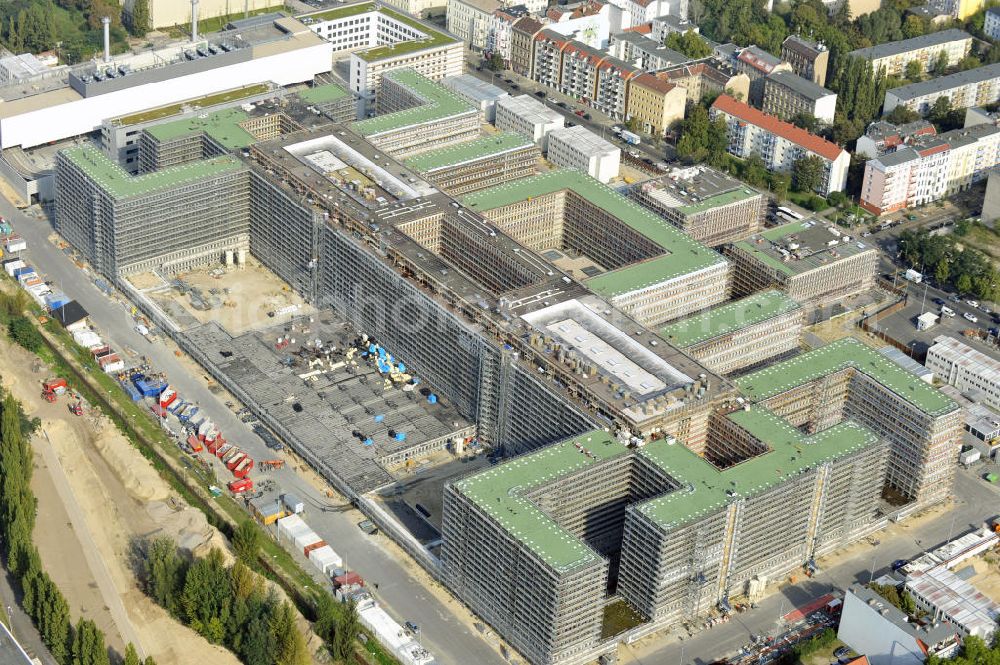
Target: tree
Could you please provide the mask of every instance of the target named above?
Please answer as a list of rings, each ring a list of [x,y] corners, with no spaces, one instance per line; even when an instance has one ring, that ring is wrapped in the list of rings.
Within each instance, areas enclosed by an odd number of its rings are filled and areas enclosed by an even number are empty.
[[[762,187],[767,184],[768,174],[764,161],[759,155],[753,154],[748,157],[744,162],[743,169],[743,179],[749,184],[755,187]]]
[[[124,665],[142,665],[134,644],[129,642],[126,646],[124,657]]]
[[[501,53],[493,53],[490,58],[486,59],[485,66],[492,71],[503,71],[505,68],[505,63]]]
[[[706,147],[708,154],[708,165],[718,168],[722,167],[726,162],[728,158],[727,154],[728,146],[728,133],[726,121],[721,117],[709,123],[707,134],[707,140]]]
[[[920,81],[922,77],[923,69],[922,63],[918,60],[910,60],[905,67],[904,72],[906,79],[912,82]]]
[[[793,185],[796,190],[802,192],[810,192],[814,191],[821,186],[825,169],[823,161],[818,157],[814,155],[810,155],[797,159],[793,168]]]
[[[892,111],[887,114],[886,119],[890,123],[898,125],[916,121],[920,118],[920,115],[916,112],[903,105],[898,105],[892,109]]]
[[[815,133],[819,127],[819,121],[815,116],[808,112],[800,112],[791,118],[791,123],[811,133]]]
[[[10,320],[8,324],[8,333],[13,341],[29,351],[36,352],[43,347],[44,341],[41,335],[29,319],[23,316],[19,316]]]
[[[270,626],[271,633],[276,647],[276,665],[308,665],[310,661],[309,654],[303,636],[296,627],[294,610],[287,602],[283,602],[278,607],[271,619]]]
[[[260,531],[253,522],[246,520],[238,525],[235,529],[233,534],[232,541],[233,549],[238,559],[246,565],[251,565],[256,561],[262,542],[262,535]]]
[[[956,289],[962,294],[967,294],[971,292],[973,287],[972,277],[966,273],[962,273],[956,278],[955,285]]]
[[[185,577],[181,601],[184,614],[192,628],[214,643],[221,642],[225,634],[225,628],[231,608],[232,590],[229,574],[224,566],[222,553],[214,548],[205,558],[195,561],[189,568]]]
[[[791,179],[788,174],[772,173],[769,178],[770,182],[770,189],[778,199],[782,199],[786,198],[791,184]]]
[[[150,20],[149,0],[134,0],[129,16],[128,28],[130,33],[135,36],[143,36],[151,29]]]
[[[103,632],[99,630],[94,622],[88,619],[82,619],[78,622],[75,634],[72,665],[110,665],[110,661]]]
[[[923,20],[920,17],[910,14],[905,17],[902,29],[904,37],[908,39],[920,36],[926,33],[926,27]]]
[[[935,101],[928,114],[928,118],[935,124],[941,124],[947,122],[949,113],[951,110],[951,101],[949,97],[945,96],[940,96]]]
[[[935,280],[940,284],[945,284],[948,282],[949,272],[949,264],[947,260],[942,259],[942,260],[938,262],[935,268]]]
[[[680,138],[677,144],[677,155],[683,160],[690,162],[702,162],[706,160],[708,153],[708,136],[710,123],[707,110],[699,105],[693,105],[681,125]]]
[[[146,593],[150,595],[156,603],[168,610],[172,615],[179,616],[183,613],[180,601],[186,574],[186,565],[178,554],[176,544],[168,537],[160,537],[147,544],[147,551],[144,563],[145,567],[144,573]]]
[[[682,33],[677,32],[673,32],[667,35],[664,44],[669,48],[676,50],[689,57],[698,59],[707,57],[712,54],[712,48],[705,40],[692,30],[689,30]]]
[[[943,75],[947,69],[949,64],[948,55],[946,51],[942,50],[938,55],[934,62],[933,66],[929,68],[938,76]]]

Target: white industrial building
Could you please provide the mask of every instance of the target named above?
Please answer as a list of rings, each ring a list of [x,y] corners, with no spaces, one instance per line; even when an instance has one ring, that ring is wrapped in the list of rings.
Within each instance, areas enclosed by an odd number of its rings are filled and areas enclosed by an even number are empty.
[[[578,126],[555,129],[549,133],[547,158],[556,165],[579,170],[606,184],[619,175],[621,149],[585,128]]]
[[[463,74],[458,76],[449,76],[442,80],[442,84],[477,107],[483,120],[490,123],[494,123],[496,114],[495,105],[499,99],[509,97],[507,92],[496,86],[469,74]]]
[[[21,85],[0,90],[0,149],[15,146],[28,148],[92,132],[100,127],[103,120],[259,83],[293,84],[312,80],[316,75],[330,71],[332,66],[332,48],[296,19],[285,17],[273,18],[258,24],[216,34],[209,40],[201,39],[157,50],[109,58],[72,68],[67,80],[54,79],[42,81],[44,85],[28,87]]]
[[[935,343],[928,351],[926,365],[942,380],[966,393],[975,393],[982,396],[982,401],[995,409],[1000,409],[1000,361],[985,354],[951,337],[942,335],[935,338]]]
[[[528,95],[521,95],[516,97],[508,97],[500,99],[496,102],[496,116],[495,123],[498,129],[514,132],[530,139],[544,151],[546,150],[548,134],[553,130],[564,127],[564,116]]]
[[[410,636],[404,628],[390,616],[373,600],[369,599],[358,605],[358,616],[360,623],[368,629],[389,653],[405,665],[426,665],[434,661],[432,655]]]

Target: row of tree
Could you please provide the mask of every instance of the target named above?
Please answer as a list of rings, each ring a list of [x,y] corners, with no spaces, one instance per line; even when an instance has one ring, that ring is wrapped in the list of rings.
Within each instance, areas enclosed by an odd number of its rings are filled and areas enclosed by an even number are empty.
[[[32,540],[36,514],[36,500],[30,488],[33,463],[29,439],[41,424],[37,419],[30,420],[24,415],[21,405],[8,393],[0,405],[0,536],[8,569],[19,585],[22,593],[22,606],[34,623],[44,644],[59,665],[110,665],[110,657],[103,632],[89,619],[82,619],[73,627],[68,603],[54,582],[42,568],[40,556]],[[129,643],[125,656],[125,665],[141,665],[134,647]],[[151,658],[147,658],[144,665],[156,665]]]
[[[304,637],[296,626],[296,613],[290,604],[279,599],[273,590],[267,591],[261,578],[239,559],[231,566],[226,566],[221,552],[214,548],[206,557],[190,561],[182,555],[174,542],[168,538],[158,538],[147,543],[145,548],[143,582],[146,593],[174,616],[213,643],[225,645],[247,665],[306,665],[310,658]]]
[[[973,295],[982,300],[993,301],[1000,300],[1000,275],[986,255],[974,248],[960,246],[955,236],[960,237],[969,231],[969,221],[957,224],[953,235],[933,236],[926,231],[904,231],[900,236],[898,242],[899,251],[906,264],[914,268],[933,275],[938,284],[951,284],[961,295]]]

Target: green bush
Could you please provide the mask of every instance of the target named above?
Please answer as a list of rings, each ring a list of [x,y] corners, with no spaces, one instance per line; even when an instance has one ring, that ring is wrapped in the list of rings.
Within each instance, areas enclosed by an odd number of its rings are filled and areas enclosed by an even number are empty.
[[[8,333],[14,342],[31,352],[36,352],[42,348],[44,341],[41,335],[32,323],[25,316],[17,316],[12,318],[8,324]]]

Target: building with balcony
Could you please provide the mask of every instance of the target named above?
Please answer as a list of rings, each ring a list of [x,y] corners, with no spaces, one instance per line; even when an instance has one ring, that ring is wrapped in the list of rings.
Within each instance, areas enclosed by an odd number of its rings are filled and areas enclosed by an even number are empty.
[[[917,137],[937,134],[933,124],[925,120],[920,120],[900,125],[895,125],[884,120],[878,120],[869,125],[864,135],[857,139],[855,154],[872,159],[893,151]]]
[[[510,68],[515,72],[523,76],[534,79],[534,72],[535,44],[536,38],[545,25],[541,20],[531,16],[524,16],[517,20],[511,27]]]
[[[847,54],[848,57],[864,59],[871,63],[873,72],[883,69],[887,76],[904,76],[907,63],[915,61],[920,63],[923,71],[931,70],[942,52],[946,53],[947,67],[952,67],[970,53],[973,37],[969,34],[959,29],[948,29],[912,38],[855,50]]]
[[[597,90],[598,68],[608,54],[571,39],[562,50],[561,69],[557,90],[588,105],[594,101]]]
[[[493,17],[496,11],[501,9],[501,2],[497,0],[447,0],[446,17],[448,31],[470,46],[471,50],[481,53],[485,51],[493,23]]]
[[[959,109],[991,105],[1000,99],[1000,62],[891,89],[887,91],[883,111],[889,113],[898,106],[902,106],[922,115],[926,115],[940,97],[948,98],[951,109]]]
[[[636,77],[643,74],[640,70],[619,59],[612,56],[606,56],[598,66],[595,97],[591,105],[606,115],[617,120],[625,119],[628,115],[628,109],[627,104],[629,100],[630,86]]]

